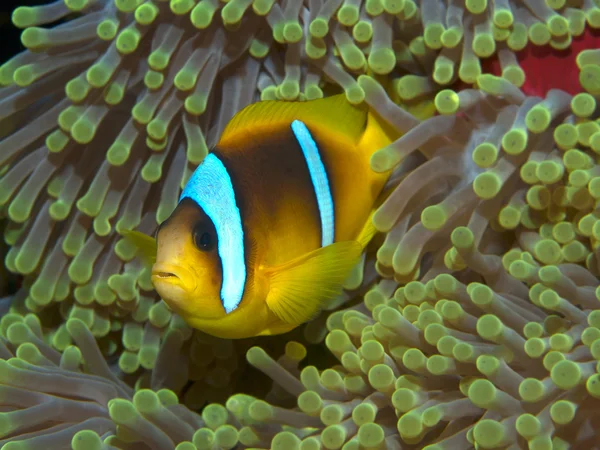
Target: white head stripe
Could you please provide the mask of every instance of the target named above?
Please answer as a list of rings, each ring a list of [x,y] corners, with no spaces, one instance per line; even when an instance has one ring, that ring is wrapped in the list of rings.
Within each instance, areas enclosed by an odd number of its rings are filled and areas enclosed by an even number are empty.
[[[221,259],[223,275],[221,290],[221,298],[225,311],[229,313],[236,309],[241,302],[246,280],[246,271],[244,251],[244,237],[240,212],[236,202],[235,194],[231,180],[227,170],[218,157],[211,153],[203,161],[194,172],[185,187],[180,197],[180,201],[186,198],[190,198],[199,205],[212,221],[216,229],[218,241],[218,253]]]
[[[316,194],[320,215],[322,230],[322,247],[332,244],[334,240],[334,213],[333,200],[325,167],[320,157],[318,148],[308,129],[304,123],[295,119],[291,125],[294,134],[301,148],[308,166],[309,171],[314,190]]]

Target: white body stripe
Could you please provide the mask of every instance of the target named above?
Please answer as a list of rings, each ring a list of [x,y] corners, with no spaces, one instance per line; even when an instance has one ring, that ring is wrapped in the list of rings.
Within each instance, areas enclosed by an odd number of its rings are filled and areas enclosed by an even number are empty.
[[[332,196],[326,171],[320,156],[318,148],[309,130],[302,121],[294,120],[291,125],[294,134],[303,152],[308,167],[314,190],[316,194],[320,215],[322,231],[322,247],[329,245],[334,242],[334,208]]]
[[[246,280],[244,237],[240,212],[236,202],[235,194],[231,179],[225,167],[218,157],[211,153],[205,158],[192,175],[181,194],[180,199],[189,198],[199,205],[212,221],[216,229],[218,240],[218,251],[222,264],[222,275],[221,298],[225,311],[229,313],[236,309],[241,302]]]

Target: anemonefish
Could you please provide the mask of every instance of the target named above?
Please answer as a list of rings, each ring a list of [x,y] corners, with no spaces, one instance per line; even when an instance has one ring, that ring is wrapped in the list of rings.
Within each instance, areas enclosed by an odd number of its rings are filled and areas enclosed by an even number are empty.
[[[343,285],[375,231],[369,218],[390,173],[375,173],[370,166],[371,155],[377,150],[389,144],[400,135],[365,105],[353,106],[343,94],[304,102],[264,101],[250,105],[235,115],[225,129],[219,142],[192,174],[181,194],[179,204],[169,218],[160,225],[155,240],[132,231],[128,236],[148,255],[157,255],[152,270],[153,285],[164,301],[192,327],[221,338],[241,338],[285,333],[314,317],[326,302],[341,292]]]

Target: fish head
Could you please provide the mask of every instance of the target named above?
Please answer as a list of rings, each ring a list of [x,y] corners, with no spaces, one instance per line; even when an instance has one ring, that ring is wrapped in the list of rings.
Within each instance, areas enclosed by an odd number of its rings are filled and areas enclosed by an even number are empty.
[[[160,225],[157,234],[157,255],[152,270],[152,283],[159,294],[168,305],[185,319],[191,317],[206,319],[218,319],[226,314],[220,299],[220,292],[222,280],[222,270],[218,250],[218,238],[216,230],[211,220],[198,205],[189,199],[184,199],[179,204],[170,217]]]

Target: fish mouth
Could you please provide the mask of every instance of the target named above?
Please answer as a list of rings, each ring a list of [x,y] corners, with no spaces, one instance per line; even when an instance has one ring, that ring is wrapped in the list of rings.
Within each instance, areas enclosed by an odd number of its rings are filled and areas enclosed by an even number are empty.
[[[175,274],[176,273],[159,271],[160,272],[153,272],[151,275],[157,279],[163,280],[172,279],[169,281],[174,281],[173,278],[178,280],[180,278]]]
[[[161,264],[159,265],[155,264],[152,270],[151,280],[155,286],[160,285],[164,286],[167,285],[179,288],[184,291],[191,292],[195,289],[196,285],[195,279],[189,271],[180,266]]]

